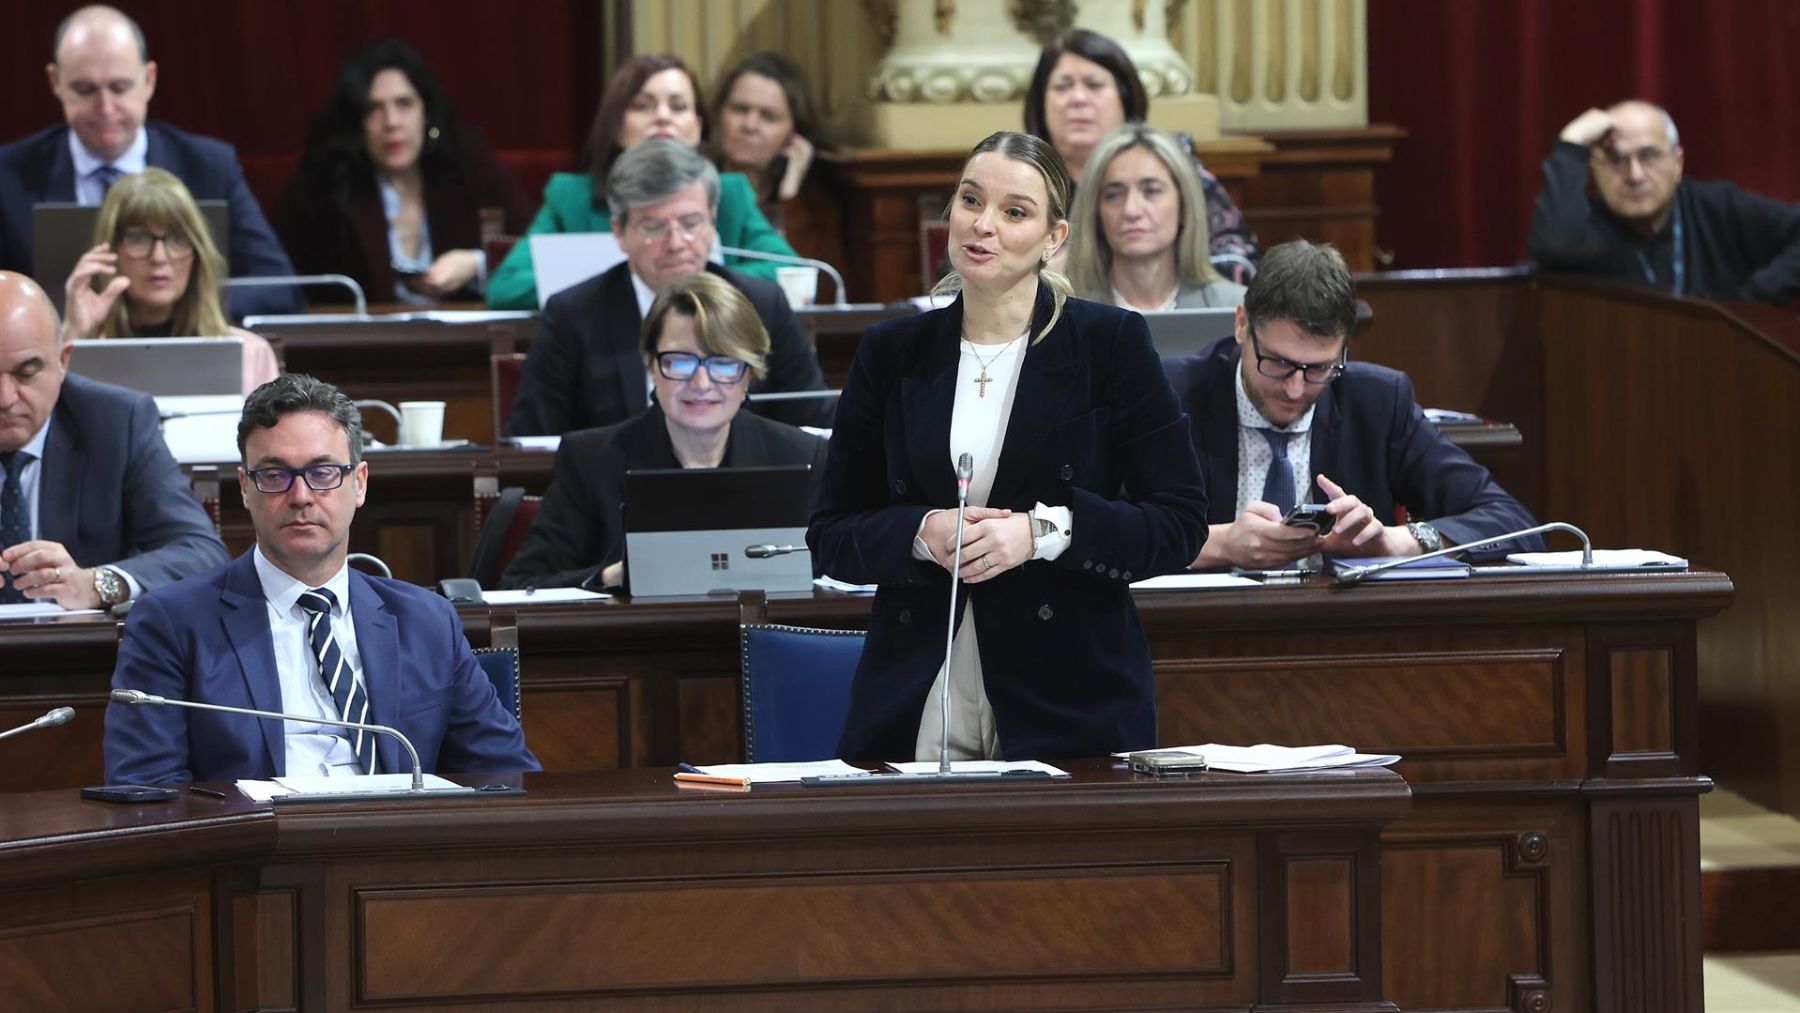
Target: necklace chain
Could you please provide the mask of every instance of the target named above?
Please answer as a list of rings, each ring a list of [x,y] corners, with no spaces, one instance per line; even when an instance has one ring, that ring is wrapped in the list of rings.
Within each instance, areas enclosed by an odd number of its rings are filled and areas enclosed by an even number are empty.
[[[978,386],[978,397],[985,398],[986,389],[989,384],[996,381],[988,375],[988,367],[1002,357],[1025,336],[1021,336],[1006,343],[990,357],[984,360],[980,354],[975,351],[976,345],[964,336],[961,341],[968,346],[965,350],[976,359],[981,368],[980,374],[971,381]]]

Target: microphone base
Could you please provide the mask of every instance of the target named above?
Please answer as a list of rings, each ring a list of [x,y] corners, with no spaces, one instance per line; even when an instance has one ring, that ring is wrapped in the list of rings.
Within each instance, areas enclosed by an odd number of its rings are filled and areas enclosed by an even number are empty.
[[[803,777],[801,783],[809,787],[856,787],[905,786],[927,784],[1005,783],[1054,780],[1053,775],[1045,771],[1031,770],[1019,770],[1008,772],[973,771],[943,773],[939,772],[920,773],[874,772],[864,775],[830,775]]]
[[[410,789],[332,793],[312,793],[294,792],[274,796],[269,800],[275,805],[349,803],[371,803],[395,801],[431,801],[457,798],[522,796],[526,794],[525,788],[509,785],[492,785],[483,787],[426,788],[416,791]]]

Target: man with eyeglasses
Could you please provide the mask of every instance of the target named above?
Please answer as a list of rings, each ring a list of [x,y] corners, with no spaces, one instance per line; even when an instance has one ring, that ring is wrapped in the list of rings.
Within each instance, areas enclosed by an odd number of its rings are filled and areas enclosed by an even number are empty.
[[[60,340],[60,320],[42,288],[22,275],[0,270],[0,604],[55,603],[68,610],[115,606],[145,591],[213,567],[226,560],[225,549],[162,438],[157,410],[151,397],[67,372],[72,346]]]
[[[1800,297],[1800,207],[1746,191],[1727,181],[1683,180],[1684,155],[1674,121],[1664,109],[1642,100],[1628,100],[1604,110],[1590,109],[1569,123],[1542,164],[1543,180],[1534,208],[1529,237],[1530,255],[1546,270],[1601,275],[1704,298],[1786,304]],[[1597,194],[1587,195],[1590,179]]]
[[[1406,374],[1371,364],[1348,361],[1348,346],[1356,312],[1354,286],[1348,267],[1334,247],[1297,240],[1268,249],[1236,315],[1236,334],[1195,355],[1164,364],[1189,417],[1207,484],[1210,532],[1194,568],[1275,569],[1318,554],[1341,556],[1410,556],[1534,525],[1528,511],[1493,481],[1487,470],[1449,442],[1423,414]],[[1311,527],[1282,523],[1297,503],[1323,503],[1335,524],[1324,538]],[[1535,536],[1483,551],[1489,554],[1541,548]],[[1399,505],[1405,505],[1411,522],[1395,523]]]
[[[694,149],[672,138],[652,138],[623,153],[614,164],[606,181],[611,218],[626,261],[554,296],[544,306],[521,376],[507,431],[512,436],[549,435],[610,425],[638,415],[648,407],[650,391],[639,346],[640,328],[658,294],[675,280],[705,271],[723,278],[747,296],[771,339],[766,376],[751,383],[750,393],[818,390],[825,387],[815,348],[800,330],[781,290],[773,284],[709,262],[721,185],[716,167]],[[793,425],[829,426],[835,410],[832,398],[808,398],[751,405],[758,414]]]
[[[111,685],[170,698],[392,726],[410,739],[426,772],[514,772],[540,769],[517,723],[475,661],[453,608],[442,597],[412,584],[364,575],[347,567],[349,525],[369,490],[359,411],[338,389],[309,376],[289,374],[263,385],[248,396],[238,426],[241,494],[255,531],[255,547],[231,563],[150,593],[135,605],[126,624]],[[410,760],[394,738],[326,725],[184,709],[119,705],[109,704],[104,738],[106,775],[110,783],[154,783],[410,772]]]
[[[43,202],[98,206],[115,179],[154,166],[168,170],[186,184],[196,200],[227,200],[231,233],[227,246],[232,277],[292,275],[292,265],[245,181],[235,152],[229,144],[145,119],[159,76],[141,28],[129,16],[109,6],[87,6],[74,11],[58,25],[53,39],[52,62],[45,68],[50,90],[62,107],[65,122],[0,147],[0,269],[33,273],[32,206]],[[232,316],[296,312],[302,307],[298,291],[284,287],[259,287],[236,292],[229,298]],[[39,280],[61,285],[60,278]]]

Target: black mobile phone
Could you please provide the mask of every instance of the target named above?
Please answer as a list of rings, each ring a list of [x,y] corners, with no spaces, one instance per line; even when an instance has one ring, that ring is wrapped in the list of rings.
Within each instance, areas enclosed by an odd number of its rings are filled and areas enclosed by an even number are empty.
[[[1289,526],[1309,528],[1322,537],[1329,534],[1335,525],[1335,517],[1328,512],[1325,505],[1304,503],[1295,506],[1284,517],[1282,523]]]
[[[83,787],[80,792],[82,798],[109,802],[133,804],[138,803],[168,801],[180,797],[180,791],[173,788],[125,784],[119,785],[93,786]]]

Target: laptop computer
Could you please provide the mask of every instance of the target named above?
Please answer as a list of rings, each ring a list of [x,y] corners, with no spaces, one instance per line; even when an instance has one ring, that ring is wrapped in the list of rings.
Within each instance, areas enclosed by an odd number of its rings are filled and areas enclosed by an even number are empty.
[[[65,283],[79,258],[94,245],[94,229],[100,208],[72,203],[40,203],[33,206],[32,229],[33,257],[32,276],[51,298],[60,313],[64,309]],[[197,202],[211,237],[221,256],[229,261],[229,212],[227,201],[212,199]]]
[[[635,470],[626,473],[624,488],[625,566],[627,591],[632,597],[734,593],[739,590],[806,591],[812,587],[813,564],[804,542],[817,480],[807,465],[742,468]]]
[[[1141,312],[1149,326],[1153,342],[1159,355],[1165,358],[1174,358],[1200,352],[1217,340],[1234,334],[1236,306]]]
[[[213,463],[237,461],[236,426],[245,399],[242,390],[242,339],[237,336],[84,340],[74,342],[69,370],[86,377],[151,394],[162,418],[162,433],[172,455],[181,463]]]

